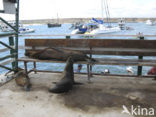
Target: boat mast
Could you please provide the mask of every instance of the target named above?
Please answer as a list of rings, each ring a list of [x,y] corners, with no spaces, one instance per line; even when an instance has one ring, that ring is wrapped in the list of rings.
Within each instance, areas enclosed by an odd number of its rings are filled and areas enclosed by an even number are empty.
[[[103,13],[104,7],[103,0],[101,0],[101,14],[103,22],[104,20],[104,11]]]
[[[58,12],[57,15],[57,23],[59,24]]]
[[[111,27],[110,16],[108,4],[107,0],[101,0],[104,2],[101,4],[104,4],[106,16],[107,22],[109,27]]]

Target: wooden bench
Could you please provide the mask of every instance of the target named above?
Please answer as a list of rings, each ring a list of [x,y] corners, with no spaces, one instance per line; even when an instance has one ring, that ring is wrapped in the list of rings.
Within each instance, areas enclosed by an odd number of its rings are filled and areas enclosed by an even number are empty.
[[[143,66],[156,66],[156,60],[152,60],[148,59],[144,60],[142,56],[156,56],[156,40],[148,40],[120,39],[25,39],[25,51],[27,52],[31,50],[36,50],[34,51],[42,50],[49,47],[63,48],[67,49],[76,50],[82,51],[83,53],[88,54],[92,59],[92,55],[114,55],[114,58],[104,58],[106,57],[100,58],[94,58],[98,61],[94,64],[107,65],[125,65],[138,66],[138,76],[141,75],[142,67]],[[29,73],[27,70],[27,63],[29,62],[33,62],[34,64],[34,69],[31,71],[37,71],[36,68],[36,62],[54,62],[61,63],[64,61],[56,61],[42,60],[32,59],[27,57],[23,57],[18,60],[20,61],[24,61],[25,69],[27,73]],[[76,63],[87,64],[88,79],[89,78],[90,78],[91,71],[91,67],[92,65],[86,61],[83,61],[79,62],[79,61]],[[135,56],[136,59],[132,58],[124,59],[126,58],[115,58],[118,56]]]

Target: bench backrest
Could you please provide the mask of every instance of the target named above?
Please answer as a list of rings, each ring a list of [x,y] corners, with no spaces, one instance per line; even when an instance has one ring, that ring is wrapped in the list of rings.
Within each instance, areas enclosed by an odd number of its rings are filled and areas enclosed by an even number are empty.
[[[35,51],[41,50],[48,47],[64,48],[69,49],[75,50],[79,50],[87,54],[104,55],[116,55],[135,56],[156,56],[156,40],[146,40],[122,39],[25,39],[25,42],[26,52],[32,50],[37,50]]]

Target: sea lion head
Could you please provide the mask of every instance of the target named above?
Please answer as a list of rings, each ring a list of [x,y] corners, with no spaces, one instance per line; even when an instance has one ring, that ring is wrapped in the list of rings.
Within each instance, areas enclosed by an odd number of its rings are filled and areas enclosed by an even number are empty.
[[[69,56],[66,63],[65,70],[66,71],[73,71],[73,60],[72,56]]]
[[[67,60],[67,63],[73,64],[74,61],[72,56],[69,56]]]

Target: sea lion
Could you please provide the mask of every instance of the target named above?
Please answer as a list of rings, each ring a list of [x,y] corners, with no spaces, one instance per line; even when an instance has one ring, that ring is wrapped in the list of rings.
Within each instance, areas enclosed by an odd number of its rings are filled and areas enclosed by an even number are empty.
[[[26,74],[24,69],[18,68],[18,72],[14,75],[15,81],[17,85],[22,87],[25,89],[23,90],[29,91],[31,87],[30,78],[26,78],[28,77]]]
[[[54,87],[48,90],[51,92],[54,93],[63,93],[67,92],[73,88],[74,80],[73,65],[73,61],[72,57],[69,57],[67,60],[66,65],[62,74],[62,79],[57,83],[56,83],[55,87]]]
[[[74,62],[79,61],[84,61],[88,60],[90,62],[95,62],[95,60],[88,57],[87,55],[80,51],[74,50],[65,49],[51,48],[46,48],[46,49],[38,51],[31,50],[26,52],[25,55],[31,58],[33,58],[43,60],[56,60],[65,61],[67,60],[69,56],[71,56]]]

